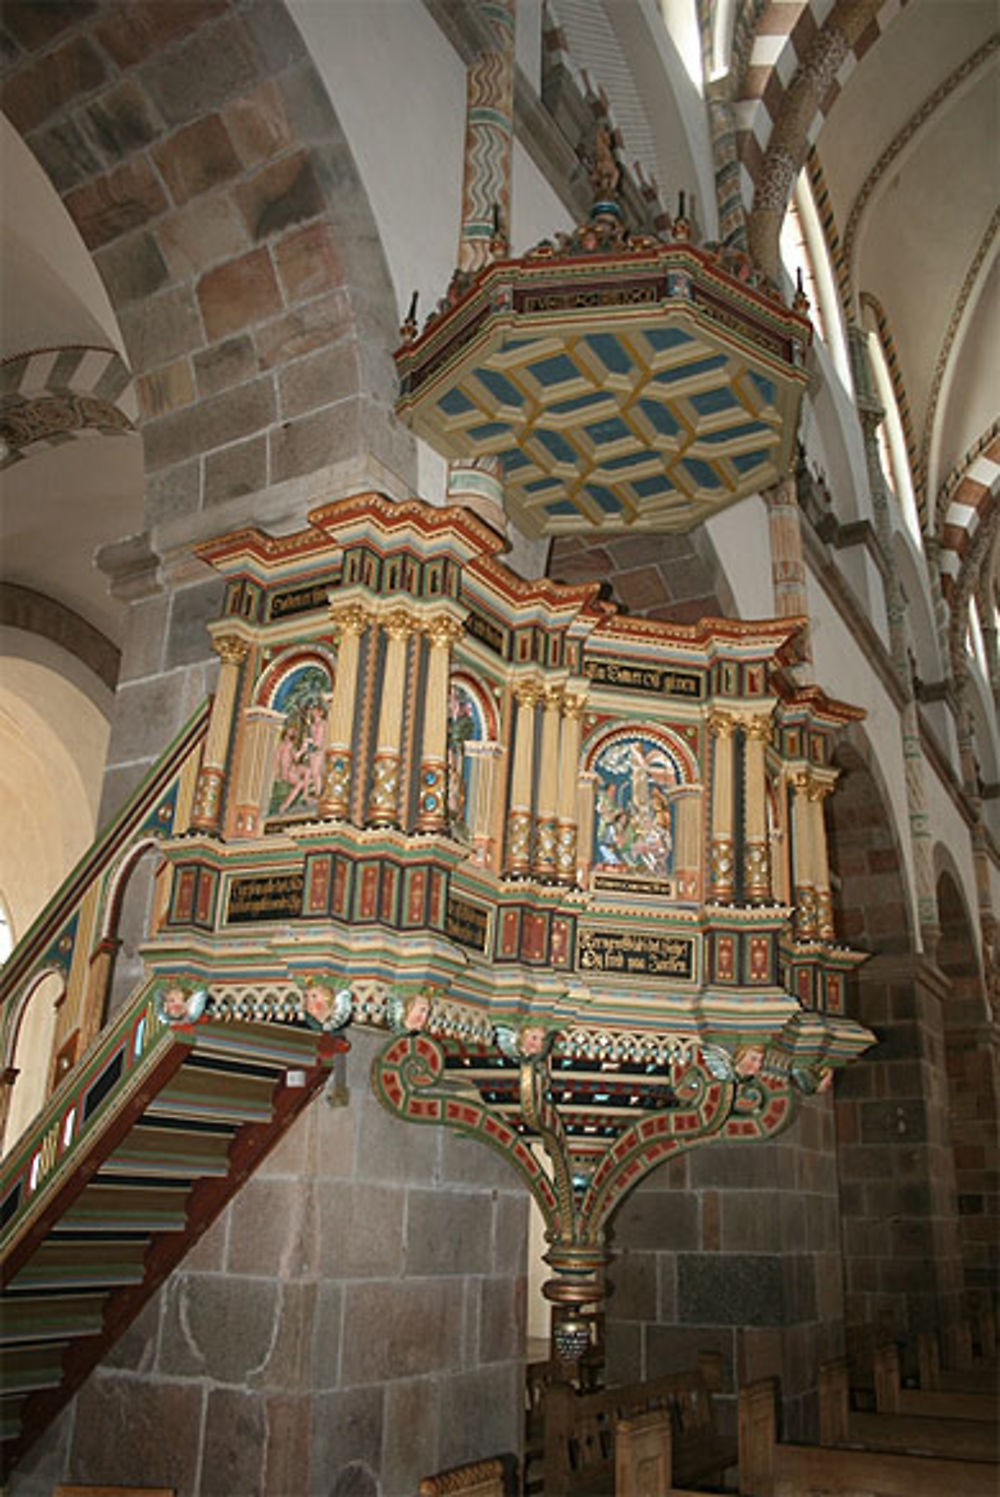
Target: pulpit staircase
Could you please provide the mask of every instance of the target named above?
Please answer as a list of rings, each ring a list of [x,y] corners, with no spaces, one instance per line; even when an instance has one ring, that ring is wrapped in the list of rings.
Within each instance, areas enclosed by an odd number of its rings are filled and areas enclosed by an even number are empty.
[[[231,1022],[167,1023],[148,979],[69,1071],[0,1165],[0,1430],[3,1474],[11,1470],[329,1077],[335,1054],[348,1046],[334,1036],[290,1025]],[[4,975],[5,1003],[16,1006],[36,973],[51,969],[51,952],[67,928],[78,931],[89,888],[125,855],[159,808],[170,804],[185,766],[201,747],[203,716],[176,755],[169,751],[123,814],[66,883],[12,956]]]

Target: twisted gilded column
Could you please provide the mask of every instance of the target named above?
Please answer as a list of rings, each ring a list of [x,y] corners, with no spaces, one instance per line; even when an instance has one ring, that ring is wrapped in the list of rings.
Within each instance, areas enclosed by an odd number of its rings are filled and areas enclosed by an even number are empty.
[[[346,820],[349,812],[352,771],[352,744],[361,639],[370,621],[367,613],[357,602],[331,608],[330,615],[339,635],[336,677],[327,723],[324,782],[319,804],[319,815],[324,819]]]
[[[792,776],[793,796],[793,853],[794,857],[793,884],[796,909],[795,922],[796,934],[803,939],[814,939],[818,933],[818,917],[816,891],[814,881],[815,856],[814,851],[815,820],[810,799],[812,780],[807,771],[798,771]]]
[[[383,618],[382,625],[387,641],[382,677],[382,687],[372,782],[368,803],[367,820],[375,826],[394,826],[399,824],[401,741],[406,671],[406,654],[408,641],[417,626],[411,616],[403,609],[396,609]]]
[[[423,623],[423,631],[428,640],[429,648],[422,745],[419,769],[419,790],[416,829],[423,832],[444,832],[447,828],[447,761],[448,697],[451,651],[464,632],[462,622],[449,615],[439,615]]]
[[[556,811],[556,879],[561,884],[573,885],[577,876],[577,846],[578,842],[577,811],[579,760],[582,720],[586,705],[586,695],[568,692],[563,696]]]
[[[543,880],[554,880],[557,869],[557,801],[558,789],[560,716],[563,699],[562,687],[551,686],[544,689],[541,698],[543,706],[535,831],[534,873]]]
[[[744,722],[744,847],[743,868],[745,901],[754,904],[767,903],[771,897],[771,876],[767,833],[765,751],[771,732],[770,716],[755,716]]]
[[[733,748],[734,718],[727,712],[713,712],[707,723],[713,743],[713,758],[710,885],[710,897],[716,903],[727,904],[732,902],[734,895],[734,843]]]
[[[249,650],[249,642],[236,635],[220,635],[213,638],[213,647],[220,658],[221,668],[210,717],[195,793],[191,824],[192,829],[215,833],[219,828],[221,813],[221,797],[241,664]]]
[[[516,877],[526,877],[531,871],[531,844],[534,752],[535,708],[542,695],[542,688],[537,681],[522,681],[513,688],[517,708],[514,753],[507,818],[507,846],[506,873]]]

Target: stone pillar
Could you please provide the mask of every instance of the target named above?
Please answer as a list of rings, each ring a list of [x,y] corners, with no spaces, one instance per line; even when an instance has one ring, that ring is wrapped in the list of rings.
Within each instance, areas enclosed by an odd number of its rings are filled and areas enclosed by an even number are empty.
[[[791,473],[763,493],[768,510],[773,589],[775,610],[777,617],[810,617],[806,584],[806,571],[803,556],[800,513],[795,475]],[[811,660],[811,648],[807,626],[800,637],[797,664]]]
[[[543,692],[538,682],[528,680],[520,682],[513,688],[517,707],[514,753],[507,820],[507,844],[506,873],[515,877],[526,877],[530,871],[534,754],[535,708]]]
[[[713,743],[712,815],[711,836],[711,899],[718,904],[731,904],[734,895],[733,784],[733,741],[734,719],[727,712],[712,712],[708,724]]]
[[[792,778],[794,796],[793,807],[793,887],[796,909],[795,922],[796,934],[802,939],[811,939],[817,935],[817,911],[814,878],[815,859],[814,854],[814,820],[810,800],[811,778],[807,771],[795,772]]]
[[[240,667],[249,649],[248,642],[236,635],[223,635],[213,638],[213,646],[221,661],[221,667],[202,756],[191,823],[192,829],[211,833],[218,832],[221,815],[221,795],[228,753]]]
[[[556,877],[560,884],[572,885],[577,875],[577,853],[578,833],[576,821],[581,725],[587,699],[584,695],[568,692],[563,696],[556,815]]]
[[[236,773],[235,802],[235,835],[239,837],[257,837],[260,833],[263,801],[269,785],[275,750],[283,718],[281,713],[268,708],[254,707],[247,709],[243,716],[243,733]]]
[[[357,603],[331,609],[331,617],[338,630],[339,640],[335,683],[328,718],[323,792],[319,804],[319,815],[325,819],[345,820],[349,812],[352,770],[352,744],[361,638],[369,624],[369,615]]]
[[[744,767],[744,890],[746,902],[756,904],[767,903],[771,897],[771,878],[767,834],[765,752],[771,730],[770,717],[757,715],[744,724],[745,744]]]
[[[424,623],[423,630],[429,641],[429,653],[424,712],[423,737],[419,769],[419,785],[417,830],[424,832],[444,832],[447,828],[447,797],[446,792],[448,713],[448,699],[451,651],[454,644],[464,633],[462,622],[449,615],[438,615]]]
[[[535,830],[534,874],[542,880],[553,881],[557,870],[557,797],[558,793],[560,712],[563,700],[562,688],[549,686],[542,694],[543,707]]]
[[[414,621],[404,609],[396,609],[383,619],[382,626],[387,638],[372,785],[368,803],[367,820],[375,826],[394,826],[399,824],[401,736],[406,675],[406,653],[408,641],[415,627]]]

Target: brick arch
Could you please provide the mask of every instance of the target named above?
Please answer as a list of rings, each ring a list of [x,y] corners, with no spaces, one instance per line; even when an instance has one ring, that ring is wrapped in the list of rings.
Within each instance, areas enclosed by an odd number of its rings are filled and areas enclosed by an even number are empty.
[[[829,8],[825,0],[809,0],[805,5],[770,6],[761,18],[736,106],[740,155],[753,204],[748,223],[748,240],[751,256],[764,271],[776,278],[780,275],[779,235],[782,219],[797,176],[822,121],[830,114],[845,80],[908,0],[836,0],[827,17],[818,20]]]
[[[4,10],[4,49],[8,58],[0,102],[50,177],[97,264],[117,314],[137,386],[147,477],[148,524],[309,475],[342,459],[372,452],[407,481],[413,466],[413,441],[390,416],[396,381],[390,357],[399,317],[368,200],[323,84],[287,11],[277,0],[78,0],[72,4],[12,4]]]
[[[834,906],[837,935],[849,945],[877,954],[901,954],[915,951],[910,902],[906,884],[901,845],[890,802],[874,750],[862,730],[853,724],[836,749],[835,763],[841,774],[829,803],[827,826],[831,871],[834,876]]]

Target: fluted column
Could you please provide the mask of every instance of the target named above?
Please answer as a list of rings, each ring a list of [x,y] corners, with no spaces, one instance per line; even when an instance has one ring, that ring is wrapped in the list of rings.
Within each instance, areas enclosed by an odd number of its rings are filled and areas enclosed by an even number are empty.
[[[586,696],[568,691],[563,698],[556,810],[556,877],[560,884],[573,885],[577,875],[577,809],[579,758],[582,720],[586,705]]]
[[[768,902],[771,896],[771,877],[767,833],[765,751],[772,727],[768,716],[757,716],[747,720],[744,726],[744,894],[747,902],[757,904]]]
[[[233,634],[214,638],[213,646],[221,661],[220,673],[210,716],[195,795],[191,824],[192,829],[208,832],[217,832],[221,814],[221,798],[241,664],[249,650],[249,642]]]
[[[415,627],[413,619],[401,608],[387,615],[381,623],[387,638],[372,785],[368,805],[368,821],[376,826],[399,825],[401,738],[406,670],[406,653],[408,640]]]
[[[577,881],[582,887],[586,882],[593,863],[594,813],[597,777],[594,771],[581,771],[577,776],[575,789],[576,793],[577,852]]]
[[[808,792],[812,818],[813,881],[815,893],[817,935],[824,940],[832,940],[835,934],[834,926],[825,820],[823,806],[825,799],[833,788],[833,779],[821,779],[814,776]]]
[[[554,880],[557,868],[557,802],[558,790],[560,713],[564,694],[559,686],[544,688],[542,696],[543,707],[535,832],[534,873],[543,880]]]
[[[246,710],[243,716],[243,735],[236,775],[235,800],[235,834],[241,837],[254,837],[259,834],[262,805],[268,778],[268,772],[274,761],[275,746],[279,737],[283,715],[269,708],[253,707]]]
[[[417,830],[424,832],[444,832],[447,828],[447,799],[446,786],[447,764],[448,700],[451,650],[464,631],[460,621],[448,615],[440,615],[424,623],[423,630],[428,639],[429,649],[422,745],[419,770],[419,788]]]
[[[530,873],[534,754],[535,708],[542,694],[540,684],[534,681],[523,681],[514,686],[514,695],[517,707],[514,754],[507,820],[507,851],[506,870],[509,875],[524,877]]]
[[[734,848],[733,743],[734,721],[731,715],[725,712],[715,712],[709,717],[708,727],[713,740],[713,756],[710,893],[714,903],[731,904],[734,894]]]
[[[369,616],[359,604],[353,603],[337,608],[331,608],[331,619],[338,631],[338,651],[335,683],[328,715],[323,789],[319,804],[319,816],[325,819],[346,820],[349,812],[353,757],[352,745],[361,639],[369,623]]]
[[[496,817],[495,799],[498,765],[503,757],[503,748],[498,742],[472,742],[465,743],[464,752],[471,765],[466,820],[472,841],[474,861],[485,866],[493,866]]]
[[[793,814],[794,858],[793,883],[796,908],[796,934],[802,938],[814,938],[818,931],[816,892],[814,881],[814,819],[810,800],[811,778],[807,771],[798,771],[792,777],[793,795]]]

